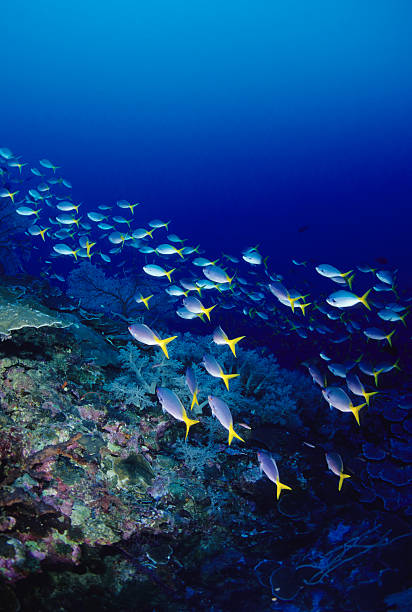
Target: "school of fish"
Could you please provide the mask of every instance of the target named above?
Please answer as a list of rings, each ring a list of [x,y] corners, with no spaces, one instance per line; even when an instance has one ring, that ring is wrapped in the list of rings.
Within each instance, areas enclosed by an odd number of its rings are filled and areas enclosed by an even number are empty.
[[[4,147],[0,149],[1,180],[0,200],[14,205],[16,214],[32,220],[25,233],[33,242],[33,249],[49,244],[49,255],[44,260],[46,276],[62,283],[66,280],[59,271],[59,258],[69,258],[74,263],[87,259],[116,271],[130,264],[130,249],[137,253],[138,271],[151,281],[151,291],[149,295],[135,294],[136,303],[149,310],[153,301],[166,296],[178,317],[188,321],[199,318],[212,326],[213,343],[231,350],[235,369],[237,343],[249,340],[240,334],[230,339],[222,327],[219,312],[232,311],[264,325],[271,334],[315,340],[312,345],[321,347],[318,354],[304,364],[329,407],[339,411],[345,420],[350,412],[361,427],[362,415],[377,394],[380,377],[401,367],[398,358],[388,359],[385,347],[393,348],[400,328],[406,327],[412,301],[399,292],[396,271],[363,264],[342,270],[329,263],[317,264],[313,271],[329,284],[329,292],[316,298],[307,282],[300,288],[293,287],[281,275],[270,270],[269,259],[262,256],[258,246],[247,247],[237,257],[223,252],[218,259],[208,260],[199,245],[189,247],[186,240],[169,231],[170,220],[152,219],[143,224],[140,212],[142,204],[121,199],[114,204],[101,204],[92,212],[72,197],[72,184],[59,174],[60,167],[47,159],[39,159],[39,167],[32,167]],[[190,407],[186,410],[178,396],[170,389],[157,387],[156,393],[163,411],[186,425],[186,440],[191,427],[201,421],[189,417],[201,393],[193,369],[188,366],[185,379],[192,398]],[[142,323],[131,323],[127,329],[138,343],[158,348],[169,358],[167,346],[178,336],[162,338],[157,331]],[[209,396],[208,401],[212,414],[228,433],[228,445],[234,438],[244,443],[243,438],[235,431],[231,407],[219,396]],[[292,488],[280,482],[278,467],[272,453],[260,449],[257,457],[261,471],[275,484],[278,500],[282,491]],[[235,371],[226,372],[214,355],[204,355],[202,365],[210,376],[221,379],[226,390],[230,392],[230,381],[240,375]],[[338,491],[350,474],[345,474],[341,455],[334,451],[325,453],[326,466],[338,479]],[[371,361],[366,355],[369,341],[382,348],[382,358]],[[349,358],[342,362],[335,361],[335,346],[346,346]],[[355,339],[364,345],[364,351],[351,356],[351,348]],[[291,260],[296,269],[309,271],[310,263]]]

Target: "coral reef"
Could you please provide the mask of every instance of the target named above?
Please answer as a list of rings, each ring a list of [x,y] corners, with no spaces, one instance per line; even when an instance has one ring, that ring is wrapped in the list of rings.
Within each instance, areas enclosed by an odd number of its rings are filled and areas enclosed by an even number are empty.
[[[56,291],[43,286],[36,288],[22,280],[2,291],[13,309],[40,313],[47,325],[20,325],[0,343],[0,596],[7,610],[101,609],[106,610],[233,610],[236,592],[236,610],[299,610],[320,609],[379,611],[378,599],[405,588],[405,575],[391,560],[405,551],[411,530],[407,520],[409,469],[406,465],[411,428],[408,397],[401,392],[396,406],[382,397],[380,407],[369,411],[375,426],[362,446],[356,436],[348,437],[347,454],[359,444],[363,455],[357,460],[355,450],[349,464],[356,473],[345,491],[346,506],[327,473],[323,454],[328,445],[338,445],[346,431],[331,418],[327,426],[322,417],[324,408],[307,376],[281,368],[273,355],[239,347],[236,360],[230,352],[210,343],[212,337],[178,333],[167,361],[157,347],[143,347],[133,344],[115,315],[104,322],[82,307],[75,309]],[[174,390],[190,412],[191,394],[185,383],[186,366],[193,367],[199,387],[199,405],[192,410],[201,423],[192,429],[186,443],[181,423],[163,413],[155,392],[157,384]],[[273,483],[261,477],[256,458],[256,448],[269,449],[282,463],[282,474],[293,490],[277,503]],[[213,393],[228,402],[246,443],[227,444],[227,432],[212,415],[206,398]],[[240,373],[227,392],[221,380],[208,376],[201,364],[204,354],[213,354],[227,371]],[[53,299],[60,310],[45,309],[41,301]],[[387,509],[395,506],[399,511],[395,526]],[[390,438],[384,432],[396,424],[398,434]],[[378,584],[370,596],[370,583]]]

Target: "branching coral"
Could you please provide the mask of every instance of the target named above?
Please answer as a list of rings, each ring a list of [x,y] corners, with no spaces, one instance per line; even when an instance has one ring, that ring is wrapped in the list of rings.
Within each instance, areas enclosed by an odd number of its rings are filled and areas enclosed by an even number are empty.
[[[208,465],[212,465],[216,460],[218,455],[222,450],[218,443],[218,427],[215,420],[211,417],[203,419],[202,423],[207,426],[208,434],[206,443],[198,446],[190,444],[180,438],[175,444],[174,447],[175,452],[180,460],[182,460],[185,466],[200,479],[204,479],[204,475],[205,469]]]
[[[105,390],[109,392],[115,399],[125,405],[132,405],[140,409],[144,409],[150,405],[157,381],[153,368],[153,363],[154,359],[152,355],[142,353],[138,348],[131,343],[129,343],[126,348],[120,350],[119,355],[119,360],[123,365],[124,373],[105,385]]]
[[[88,262],[83,262],[73,269],[68,276],[68,294],[72,297],[80,300],[83,307],[93,311],[103,311],[113,314],[120,315],[127,319],[137,312],[137,306],[134,298],[138,285],[138,280],[127,277],[117,278],[106,276],[102,269]]]
[[[223,351],[212,342],[210,336],[195,338],[191,333],[186,333],[170,344],[169,353],[170,359],[165,359],[157,349],[142,349],[131,343],[119,351],[119,362],[123,364],[124,372],[105,387],[117,400],[126,405],[133,405],[142,409],[151,404],[156,385],[169,388],[176,392],[185,404],[192,400],[184,379],[186,367],[191,366],[194,370],[199,389],[198,397],[201,404],[207,402],[208,395],[217,395],[229,403],[234,409],[234,414],[242,412],[251,416],[258,421],[269,421],[287,426],[299,424],[299,413],[301,409],[315,401],[315,393],[309,379],[298,373],[285,370],[280,367],[273,355],[263,356],[256,351],[242,349],[238,350],[238,359],[234,359],[229,351]],[[209,353],[215,356],[219,363],[225,371],[239,373],[239,377],[231,381],[230,392],[226,390],[220,379],[209,376],[201,362],[204,355]]]

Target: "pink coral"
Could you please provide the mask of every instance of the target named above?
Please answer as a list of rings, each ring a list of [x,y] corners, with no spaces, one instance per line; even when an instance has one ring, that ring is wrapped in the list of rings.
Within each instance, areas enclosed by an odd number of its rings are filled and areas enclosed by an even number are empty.
[[[16,523],[16,519],[14,517],[10,516],[6,516],[0,520],[0,530],[1,532],[10,530],[14,527]]]
[[[82,406],[78,406],[78,411],[82,419],[90,420],[97,423],[102,423],[106,418],[106,413],[102,410],[96,409],[93,405],[87,404]]]

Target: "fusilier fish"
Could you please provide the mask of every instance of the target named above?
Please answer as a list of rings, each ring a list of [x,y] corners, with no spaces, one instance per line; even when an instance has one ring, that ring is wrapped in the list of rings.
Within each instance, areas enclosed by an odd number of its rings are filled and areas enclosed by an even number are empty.
[[[259,465],[261,472],[264,472],[269,479],[276,484],[277,492],[277,499],[279,500],[282,490],[291,490],[291,487],[280,482],[278,468],[275,460],[272,454],[265,451],[260,451],[256,454],[258,454]]]
[[[245,336],[242,336],[231,339],[229,339],[227,335],[220,326],[214,330],[213,335],[213,341],[218,345],[228,345],[232,352],[236,358],[236,352],[235,348],[237,343],[241,340],[245,338]]]
[[[350,477],[350,475],[343,473],[343,462],[341,456],[337,453],[331,452],[325,454],[327,464],[329,468],[335,475],[339,477],[338,490],[341,491],[343,480]]]
[[[225,385],[227,390],[229,391],[229,380],[235,378],[239,376],[239,374],[225,374],[221,366],[212,355],[205,355],[203,359],[202,363],[206,370],[211,376],[222,379]]]
[[[361,296],[358,296],[351,292],[350,291],[342,290],[332,293],[326,300],[329,305],[334,307],[341,308],[346,308],[351,307],[359,303],[363,304],[368,310],[371,310],[369,303],[367,302],[367,298],[371,290],[370,288],[366,293]]]
[[[335,408],[343,412],[352,412],[359,426],[360,425],[359,416],[359,410],[367,404],[365,403],[355,406],[354,406],[350,398],[344,390],[339,387],[330,386],[322,390],[322,394],[330,405]]]
[[[147,325],[143,324],[135,324],[128,327],[129,331],[134,338],[140,342],[146,345],[153,346],[160,346],[167,359],[169,357],[166,345],[178,337],[176,336],[172,336],[167,338],[161,339],[159,335],[154,331],[150,329]]]
[[[244,442],[244,440],[234,431],[233,426],[233,420],[231,412],[227,404],[221,399],[215,396],[208,396],[208,400],[213,416],[215,416],[225,429],[229,431],[228,443],[230,447],[233,437],[234,437]]]
[[[191,426],[199,422],[199,420],[194,420],[189,418],[182,403],[176,394],[168,388],[158,387],[156,390],[157,396],[162,406],[163,411],[167,412],[176,419],[185,423],[186,427],[186,431],[185,440],[186,440]]]

